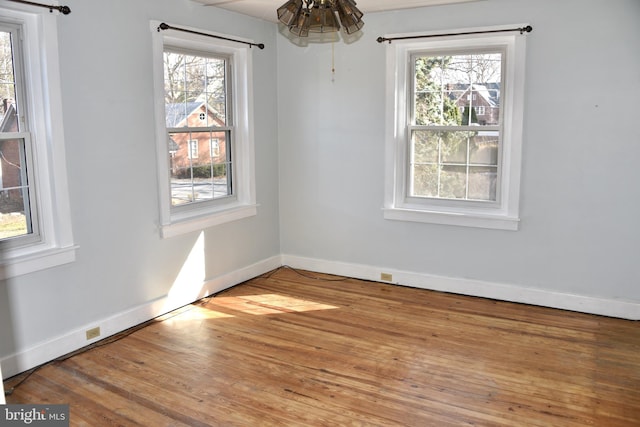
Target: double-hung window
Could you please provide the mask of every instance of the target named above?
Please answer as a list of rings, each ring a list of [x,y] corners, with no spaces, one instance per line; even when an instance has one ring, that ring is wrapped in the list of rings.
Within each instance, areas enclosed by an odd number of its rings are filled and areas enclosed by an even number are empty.
[[[518,34],[499,34],[398,40],[389,45],[387,55],[387,113],[385,218],[389,219],[513,230],[517,229],[522,129],[522,107],[524,68],[524,37]]]
[[[215,38],[170,30],[162,33],[157,31],[158,23],[152,22],[155,66],[157,141],[161,228],[162,237],[168,237],[247,217],[256,214],[255,197],[251,78],[251,53],[248,47]]]
[[[61,111],[57,43],[56,14],[34,11],[28,6],[12,4],[0,7],[0,278],[6,278],[48,268],[73,261],[75,256],[70,217]]]

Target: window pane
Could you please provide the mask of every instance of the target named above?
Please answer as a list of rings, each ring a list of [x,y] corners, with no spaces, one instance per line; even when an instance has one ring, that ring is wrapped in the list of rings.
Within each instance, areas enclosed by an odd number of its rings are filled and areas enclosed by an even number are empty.
[[[466,199],[466,167],[462,166],[442,166],[440,172],[440,182],[439,195],[441,198],[454,199]]]
[[[166,123],[167,128],[186,127],[200,127],[227,126],[226,63],[224,59],[170,52],[164,52],[164,59],[165,101]],[[203,120],[194,121],[193,117],[198,118],[199,114],[192,116],[198,110],[207,110]]]
[[[429,131],[414,131],[412,141],[413,145],[412,150],[413,163],[437,163],[439,154],[439,136],[437,133]]]
[[[470,139],[470,163],[474,164],[498,166],[499,131],[485,131],[479,132]]]
[[[468,143],[470,132],[441,132],[439,134],[441,143],[442,161],[444,163],[466,164],[467,158]]]
[[[482,200],[489,201],[496,200],[497,168],[495,167],[469,167],[468,198],[474,200]]]
[[[452,199],[495,201],[498,175],[498,151],[499,145],[498,132],[490,131],[443,131],[415,130],[412,136],[410,196]]]
[[[197,94],[203,93],[206,88],[206,74],[205,70],[206,62],[205,58],[195,56],[185,55],[183,56],[185,63],[185,84],[188,91]]]
[[[27,177],[25,147],[24,140],[13,139],[0,141],[0,240],[32,233],[29,199],[29,189]]]
[[[499,121],[502,53],[482,53],[476,54],[441,56],[417,56],[414,60],[414,86],[413,123],[417,125],[497,125]]]
[[[210,200],[230,196],[232,192],[231,183],[231,160],[227,148],[227,142],[230,136],[230,131],[174,132],[169,134],[168,145],[170,156],[170,169],[172,206],[182,205],[194,202]],[[212,152],[212,141],[216,142],[216,150]]]
[[[215,119],[220,122],[212,125],[221,126],[228,125],[227,117],[226,70],[226,61],[219,59],[209,59],[207,66],[205,99],[209,107],[213,111]]]
[[[412,172],[412,195],[416,197],[438,197],[438,165],[414,165]]]
[[[13,56],[13,51],[11,33],[0,31],[0,98],[1,102],[0,109],[0,132],[16,132],[19,130],[15,100],[16,96]]]

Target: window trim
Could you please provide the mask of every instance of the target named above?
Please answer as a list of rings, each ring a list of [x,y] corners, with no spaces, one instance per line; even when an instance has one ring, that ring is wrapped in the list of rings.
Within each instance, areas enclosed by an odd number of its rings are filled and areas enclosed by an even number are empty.
[[[383,213],[384,219],[462,226],[508,230],[516,231],[519,226],[519,208],[524,95],[525,52],[526,38],[519,34],[496,33],[465,36],[446,36],[429,39],[411,39],[387,44],[386,61],[386,116],[385,151],[385,195]],[[503,48],[505,53],[504,79],[502,121],[502,141],[500,161],[501,186],[497,191],[501,196],[498,203],[491,204],[454,200],[450,202],[438,199],[426,200],[420,203],[407,200],[406,186],[409,139],[408,131],[409,121],[410,56],[415,52],[468,49]],[[513,26],[496,26],[492,27],[457,29],[451,33],[504,30]],[[385,38],[412,36],[417,34],[386,35]],[[420,35],[438,34],[434,32]]]
[[[221,39],[214,39],[196,34],[168,30],[161,32],[157,30],[161,21],[150,21],[154,66],[154,74],[156,131],[157,173],[160,207],[159,229],[162,239],[257,215],[255,184],[255,158],[253,120],[253,105],[252,50],[247,46]],[[231,91],[233,98],[231,115],[234,117],[231,153],[234,163],[234,196],[212,201],[215,203],[199,203],[191,209],[171,209],[171,199],[169,165],[169,156],[166,149],[167,129],[165,124],[163,55],[165,46],[193,51],[229,56],[232,63],[232,86]],[[224,37],[228,36],[193,28],[187,28],[192,31]]]
[[[73,241],[64,138],[57,28],[58,16],[47,11],[35,11],[29,6],[13,3],[0,6],[0,16],[3,22],[20,26],[22,31],[22,58],[27,120],[33,145],[34,190],[36,199],[39,234],[35,240],[21,245],[3,245],[0,263],[0,279],[14,277],[57,266],[75,261],[76,246]]]

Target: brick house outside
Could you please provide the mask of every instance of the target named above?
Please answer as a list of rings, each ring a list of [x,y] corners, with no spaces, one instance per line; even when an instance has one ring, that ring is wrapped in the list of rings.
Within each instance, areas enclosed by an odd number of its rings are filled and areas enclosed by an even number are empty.
[[[205,168],[215,165],[223,165],[227,163],[226,141],[228,132],[222,131],[213,131],[205,130],[201,132],[173,132],[168,135],[168,150],[170,154],[172,178],[183,178],[188,176],[194,168]],[[178,128],[187,127],[191,128],[220,127],[226,126],[223,120],[215,110],[204,102],[188,102],[188,103],[165,104],[166,124],[167,128]]]

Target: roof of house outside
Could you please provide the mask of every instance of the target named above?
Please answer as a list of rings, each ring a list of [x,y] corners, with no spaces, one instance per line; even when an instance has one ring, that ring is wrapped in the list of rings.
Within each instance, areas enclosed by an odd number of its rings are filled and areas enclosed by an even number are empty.
[[[0,132],[15,132],[17,129],[17,111],[14,103],[7,103],[6,110],[2,118],[2,122],[0,124]]]
[[[459,84],[453,85],[453,90],[457,92],[461,92],[459,96],[454,98],[457,104],[465,94],[470,90],[471,90],[477,93],[483,98],[484,98],[489,105],[494,107],[499,105],[499,97],[500,95],[499,84],[493,83],[486,84]]]
[[[179,103],[171,103],[165,104],[165,122],[167,128],[176,128],[185,126],[187,118],[193,114],[197,110],[204,106],[213,117],[214,122],[218,123],[218,126],[224,125],[224,119],[218,111],[206,102],[202,101],[191,101],[193,102]]]
[[[204,104],[205,103],[201,101],[197,102],[177,103],[173,103],[165,104],[165,122],[167,127],[170,128],[179,127],[179,125],[187,119],[192,112]]]

